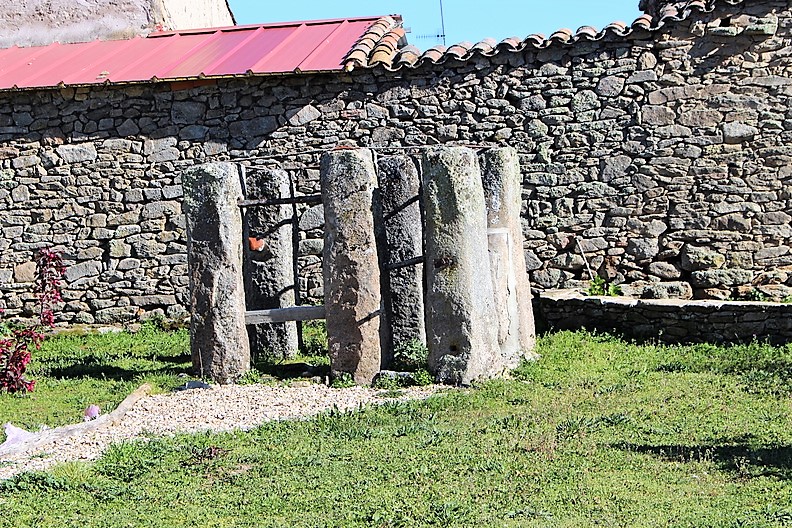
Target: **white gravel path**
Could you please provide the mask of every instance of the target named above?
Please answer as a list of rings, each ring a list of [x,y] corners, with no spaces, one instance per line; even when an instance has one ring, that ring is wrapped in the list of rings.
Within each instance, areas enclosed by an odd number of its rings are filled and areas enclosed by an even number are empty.
[[[0,480],[25,471],[45,470],[60,462],[97,459],[110,444],[125,440],[174,434],[184,432],[247,430],[272,420],[295,419],[309,417],[336,407],[340,410],[351,410],[363,405],[378,404],[393,400],[386,391],[361,387],[335,389],[318,384],[296,387],[281,387],[261,385],[230,385],[148,396],[137,401],[118,423],[11,454],[0,455]],[[423,399],[437,391],[437,386],[405,388],[398,400]]]

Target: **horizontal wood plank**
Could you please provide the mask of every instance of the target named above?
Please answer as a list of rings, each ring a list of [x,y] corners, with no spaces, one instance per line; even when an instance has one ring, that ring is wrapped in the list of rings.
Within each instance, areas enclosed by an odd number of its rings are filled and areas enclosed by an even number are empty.
[[[260,199],[239,200],[238,205],[242,207],[273,206],[278,205],[304,204],[315,205],[322,203],[322,197],[319,193],[318,195],[312,195],[284,198]]]
[[[245,312],[245,323],[249,325],[267,323],[275,323],[295,321],[304,321],[325,319],[326,315],[326,311],[325,306],[295,306],[297,307],[252,311]]]

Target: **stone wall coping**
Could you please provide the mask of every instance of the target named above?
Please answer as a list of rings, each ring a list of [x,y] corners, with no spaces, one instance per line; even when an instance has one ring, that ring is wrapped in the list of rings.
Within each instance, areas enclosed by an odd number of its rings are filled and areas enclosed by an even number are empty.
[[[537,294],[539,298],[555,302],[576,301],[587,302],[600,305],[616,305],[632,307],[668,307],[702,309],[713,309],[718,310],[723,308],[749,311],[764,311],[771,308],[782,308],[792,314],[792,303],[755,301],[700,300],[670,299],[639,299],[621,296],[590,296],[579,290],[573,289],[550,289]]]

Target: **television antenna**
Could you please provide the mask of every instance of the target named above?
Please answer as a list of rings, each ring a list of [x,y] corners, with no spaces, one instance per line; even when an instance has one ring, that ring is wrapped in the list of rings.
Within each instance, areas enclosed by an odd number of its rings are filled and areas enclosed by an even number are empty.
[[[444,46],[447,45],[446,40],[446,33],[445,28],[444,17],[443,0],[438,0],[439,2],[440,15],[441,27],[435,34],[431,34],[417,35],[416,38],[419,39],[436,39],[439,44],[441,41]]]

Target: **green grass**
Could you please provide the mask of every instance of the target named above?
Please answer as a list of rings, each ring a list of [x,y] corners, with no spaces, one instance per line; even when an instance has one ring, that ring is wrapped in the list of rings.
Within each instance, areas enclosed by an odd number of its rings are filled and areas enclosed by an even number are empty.
[[[309,357],[323,357],[326,361],[327,355],[328,342],[326,324],[325,320],[315,320],[313,321],[306,321],[301,323],[301,330],[304,350],[304,354]]]
[[[328,376],[330,371],[329,366],[328,343],[326,325],[325,320],[303,321],[300,326],[302,341],[302,348],[295,357],[283,359],[278,361],[265,361],[257,362],[254,366],[260,380],[265,381],[273,378],[284,381],[303,378],[322,377]],[[252,377],[255,379],[257,375],[253,373]]]
[[[633,345],[606,336],[564,332],[540,339],[541,360],[518,368],[514,380],[491,381],[473,390],[453,390],[423,402],[395,403],[348,413],[331,412],[311,421],[270,423],[248,433],[195,435],[116,445],[96,464],[68,463],[48,473],[26,474],[0,484],[0,528],[26,526],[242,526],[391,527],[410,526],[585,527],[596,526],[655,527],[792,527],[792,387],[789,382],[792,347],[776,348],[763,345],[670,347]]]
[[[42,426],[53,427],[80,422],[87,405],[96,404],[106,413],[115,408],[126,396],[143,383],[150,383],[157,391],[168,391],[185,382],[177,376],[191,371],[188,330],[165,331],[154,323],[143,324],[139,331],[98,334],[74,333],[63,333],[47,338],[41,349],[33,352],[26,377],[38,381],[33,394],[21,395],[0,394],[0,425],[9,422],[29,430],[37,430]],[[305,326],[303,335],[309,352],[278,364],[262,364],[256,366],[263,372],[282,378],[297,377],[304,369],[304,365],[328,366],[326,329],[322,320]],[[260,373],[254,370],[245,380],[262,381]],[[5,439],[0,427],[0,443]]]
[[[104,413],[112,410],[131,392],[144,382],[149,382],[158,390],[169,390],[181,383],[176,375],[188,371],[190,365],[189,346],[189,335],[187,331],[165,332],[148,323],[135,334],[127,332],[86,335],[57,335],[47,339],[40,350],[34,351],[26,376],[37,381],[35,391],[28,395],[12,395],[0,393],[0,424],[11,422],[20,427],[36,430],[42,425],[53,427],[81,421],[84,409],[91,404],[98,404]],[[0,441],[5,437],[0,430]]]

